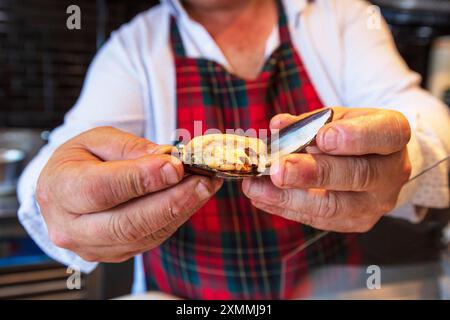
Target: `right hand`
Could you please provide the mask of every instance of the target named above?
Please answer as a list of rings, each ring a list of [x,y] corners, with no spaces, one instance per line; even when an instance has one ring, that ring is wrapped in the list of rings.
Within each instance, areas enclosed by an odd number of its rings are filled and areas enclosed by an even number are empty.
[[[110,127],[99,127],[78,135],[61,146],[56,150],[43,170],[39,178],[36,191],[36,199],[47,225],[50,239],[56,245],[74,252],[87,261],[106,262],[121,262],[159,245],[170,236],[220,188],[222,181],[198,176],[190,176],[184,179],[183,165],[179,160],[169,154],[172,147],[157,145],[147,140]]]

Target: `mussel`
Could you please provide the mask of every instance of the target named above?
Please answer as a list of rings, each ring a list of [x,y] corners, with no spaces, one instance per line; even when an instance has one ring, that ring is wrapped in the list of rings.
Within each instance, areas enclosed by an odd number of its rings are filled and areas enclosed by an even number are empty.
[[[328,108],[309,115],[282,129],[276,134],[271,135],[267,140],[231,134],[209,134],[195,137],[185,145],[177,144],[177,156],[183,163],[187,173],[218,177],[228,179],[241,179],[245,177],[255,177],[267,174],[272,163],[283,156],[301,151],[313,142],[320,128],[332,120],[333,110]]]

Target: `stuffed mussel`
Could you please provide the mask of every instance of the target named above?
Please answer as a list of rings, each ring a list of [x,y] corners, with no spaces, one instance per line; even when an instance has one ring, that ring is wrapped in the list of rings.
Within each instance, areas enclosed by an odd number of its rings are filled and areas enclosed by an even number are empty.
[[[212,134],[194,137],[187,145],[177,145],[178,156],[184,164],[186,172],[196,174],[236,179],[255,176],[260,176],[269,172],[268,168],[275,160],[292,153],[300,152],[314,140],[320,128],[332,120],[333,114],[332,109],[325,109],[308,116],[284,128],[267,140],[231,134]]]

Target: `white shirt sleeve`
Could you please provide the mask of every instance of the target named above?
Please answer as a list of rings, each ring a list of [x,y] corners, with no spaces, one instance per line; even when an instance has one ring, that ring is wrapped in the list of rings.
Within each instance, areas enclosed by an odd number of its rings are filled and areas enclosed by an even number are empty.
[[[412,128],[412,138],[408,146],[409,154],[413,169],[412,177],[446,157],[450,152],[450,135],[448,131],[450,127],[450,112],[446,105],[424,90],[420,88],[421,77],[409,69],[399,54],[386,24],[369,3],[359,0],[338,0],[335,5],[340,6],[339,10],[344,50],[342,91],[345,105],[352,107],[378,107],[396,110],[404,114],[407,118]],[[398,209],[391,215],[406,218],[412,221],[417,221],[417,216],[405,214],[407,208],[414,212],[414,206],[421,206],[431,208],[441,208],[449,206],[448,171],[448,163],[445,163],[405,186],[399,199]]]
[[[19,200],[21,204],[18,214],[23,226],[38,245],[47,255],[64,264],[78,267],[84,272],[89,272],[95,268],[97,264],[84,261],[71,251],[56,247],[49,239],[45,222],[42,217],[35,201],[35,186],[41,171],[56,148],[69,139],[91,128],[101,126],[112,126],[134,134],[142,136],[144,132],[144,125],[145,119],[141,89],[137,74],[125,48],[119,32],[116,32],[98,53],[89,69],[80,97],[74,107],[66,116],[62,125],[57,128],[51,133],[49,142],[39,153],[24,171],[19,182],[18,191]]]

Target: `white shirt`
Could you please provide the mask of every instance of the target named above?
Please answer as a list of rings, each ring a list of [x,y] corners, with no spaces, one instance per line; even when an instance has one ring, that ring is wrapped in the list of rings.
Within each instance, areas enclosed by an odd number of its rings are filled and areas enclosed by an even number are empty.
[[[218,62],[233,72],[220,49],[208,33],[201,25],[190,19],[177,0],[164,0],[162,4],[142,13],[115,32],[99,52],[89,69],[81,95],[74,107],[66,115],[64,124],[52,131],[49,142],[26,169],[19,182],[19,197],[21,204],[18,217],[30,235],[47,255],[65,264],[79,266],[83,272],[90,272],[97,264],[84,261],[73,252],[54,246],[48,237],[47,230],[34,198],[35,185],[42,168],[56,148],[70,138],[93,127],[109,125],[149,139],[157,143],[170,143],[176,119],[174,62],[169,42],[169,18],[172,13],[176,16],[187,55],[191,57],[203,57]],[[413,130],[413,137],[408,146],[414,175],[450,153],[450,116],[447,107],[419,87],[420,77],[409,70],[397,52],[384,20],[379,28],[372,28],[373,10],[369,10],[369,4],[360,0],[317,0],[312,5],[305,0],[283,0],[292,40],[302,58],[311,79],[326,106],[375,107],[395,109],[403,113],[408,119]],[[414,206],[435,207],[446,207],[449,202],[447,168],[444,164],[404,188],[397,210],[391,215],[416,221]],[[266,56],[270,55],[279,43],[277,27],[275,27],[266,44]],[[137,283],[143,291],[143,275],[141,263],[137,263]]]

